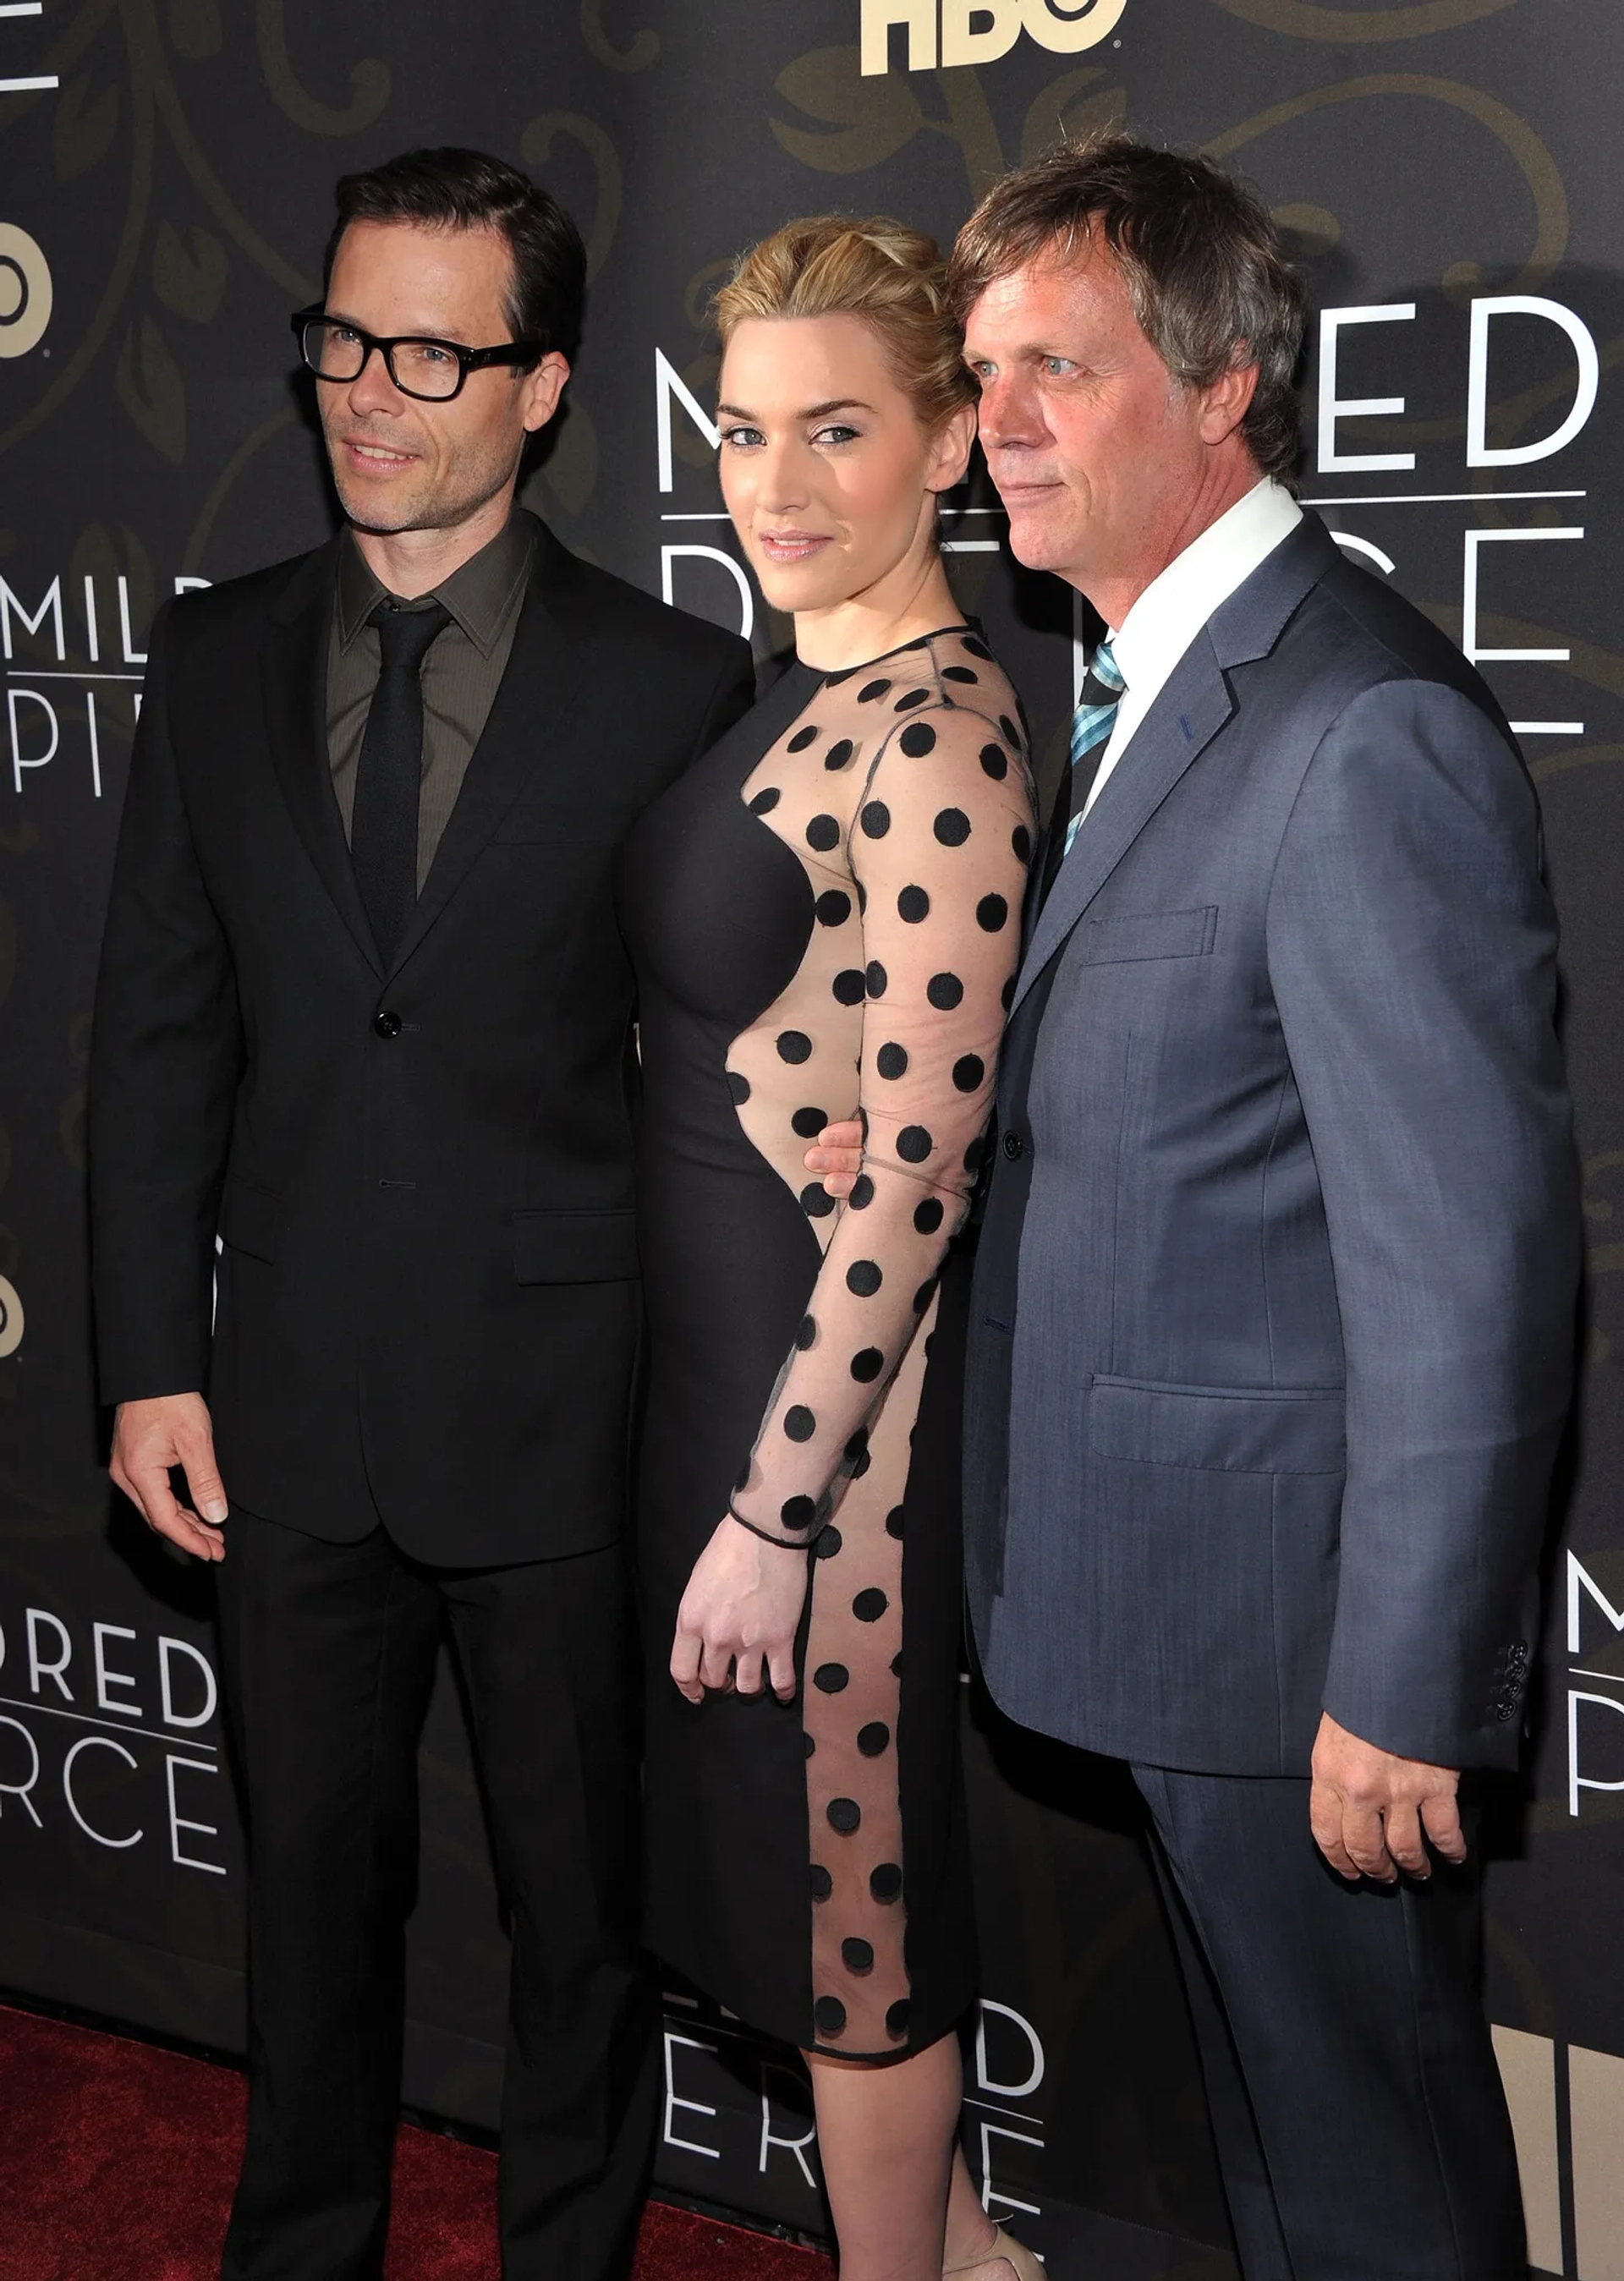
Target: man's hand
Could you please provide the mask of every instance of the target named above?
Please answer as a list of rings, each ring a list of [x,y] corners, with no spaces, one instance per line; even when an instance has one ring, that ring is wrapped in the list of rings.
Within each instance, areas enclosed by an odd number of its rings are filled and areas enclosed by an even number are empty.
[[[762,1690],[763,1672],[779,1700],[788,1703],[797,1692],[793,1643],[808,1587],[808,1550],[769,1544],[729,1518],[723,1519],[692,1571],[678,1614],[670,1661],[672,1680],[690,1702],[701,1703],[707,1688],[758,1696]]]
[[[228,1504],[216,1464],[210,1416],[201,1394],[194,1392],[124,1403],[116,1411],[110,1470],[114,1483],[135,1504],[152,1530],[190,1554],[211,1562],[224,1559],[225,1550],[220,1526],[228,1517]],[[182,1505],[170,1486],[170,1471],[177,1466],[183,1471],[192,1506]]]
[[[1463,1862],[1467,1851],[1458,1809],[1458,1771],[1395,1755],[1354,1736],[1327,1714],[1323,1714],[1311,1759],[1311,1824],[1314,1838],[1329,1863],[1343,1878],[1356,1883],[1361,1875],[1391,1884],[1400,1871],[1422,1881],[1432,1874],[1426,1840],[1449,1862]]]
[[[824,1174],[823,1185],[827,1193],[839,1199],[849,1196],[862,1166],[862,1130],[860,1123],[854,1119],[830,1125],[822,1131],[815,1146],[807,1151],[803,1162],[808,1171]]]

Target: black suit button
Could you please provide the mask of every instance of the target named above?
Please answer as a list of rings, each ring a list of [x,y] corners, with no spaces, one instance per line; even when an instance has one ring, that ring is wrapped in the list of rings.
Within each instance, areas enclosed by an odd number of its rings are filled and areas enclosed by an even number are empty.
[[[395,1038],[399,1034],[403,1025],[400,1016],[391,1009],[379,1011],[375,1017],[372,1025],[375,1032],[379,1038],[387,1040]]]
[[[1025,1144],[1021,1135],[1014,1132],[1006,1132],[1002,1138],[1002,1149],[1007,1159],[1012,1162],[1018,1161],[1024,1156]]]

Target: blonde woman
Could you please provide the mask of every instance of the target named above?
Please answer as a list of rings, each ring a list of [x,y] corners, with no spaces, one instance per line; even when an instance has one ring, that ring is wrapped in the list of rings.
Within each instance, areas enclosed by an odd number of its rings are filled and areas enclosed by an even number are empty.
[[[955,2026],[974,1997],[977,1967],[957,1762],[959,1288],[943,1265],[975,1179],[1017,941],[1033,823],[1032,784],[1014,692],[949,595],[937,539],[938,498],[964,475],[976,416],[934,244],[892,220],[798,220],[744,255],[718,298],[723,495],[763,594],[794,620],[796,661],[757,707],[638,821],[621,873],[621,912],[638,965],[648,1127],[639,1222],[653,1342],[638,1535],[652,1670],[648,1750],[649,1929],[653,1947],[746,2022],[807,2052],[843,2281],[1032,2281],[1037,2262],[989,2223],[955,2147],[961,2081]],[[862,1114],[862,1172],[839,1204],[802,1162],[822,1126]]]

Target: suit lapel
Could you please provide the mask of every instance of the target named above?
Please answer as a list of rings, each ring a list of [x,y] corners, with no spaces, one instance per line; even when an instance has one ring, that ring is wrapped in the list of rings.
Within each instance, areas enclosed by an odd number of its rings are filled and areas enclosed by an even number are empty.
[[[263,701],[274,769],[299,837],[346,926],[369,964],[381,974],[383,970],[353,873],[329,764],[326,703],[328,649],[338,544],[336,539],[306,558],[273,613],[261,661]]]
[[[1082,827],[1030,934],[1011,1009],[1012,1015],[1184,773],[1228,721],[1234,708],[1226,669],[1267,656],[1307,592],[1338,558],[1337,548],[1319,516],[1306,510],[1300,524],[1219,608],[1193,642],[1121,756]]]
[[[586,676],[591,628],[582,611],[573,558],[537,522],[537,553],[506,671],[395,960],[397,971],[417,948],[464,881],[473,863],[533,773],[549,762],[557,766],[559,730]]]
[[[1195,640],[1124,751],[1061,866],[1029,939],[1011,1011],[1018,1008],[1037,978],[1072,931],[1090,903],[1182,775],[1231,715],[1233,702],[1205,629]]]

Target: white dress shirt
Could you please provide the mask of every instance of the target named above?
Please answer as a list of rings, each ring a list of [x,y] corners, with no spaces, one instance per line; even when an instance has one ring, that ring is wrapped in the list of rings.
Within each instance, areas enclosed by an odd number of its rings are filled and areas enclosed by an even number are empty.
[[[1130,608],[1120,630],[1109,633],[1112,654],[1126,684],[1110,734],[1082,813],[1086,818],[1125,748],[1192,642],[1213,615],[1302,520],[1302,509],[1283,485],[1266,476],[1204,530],[1154,579]]]

